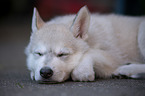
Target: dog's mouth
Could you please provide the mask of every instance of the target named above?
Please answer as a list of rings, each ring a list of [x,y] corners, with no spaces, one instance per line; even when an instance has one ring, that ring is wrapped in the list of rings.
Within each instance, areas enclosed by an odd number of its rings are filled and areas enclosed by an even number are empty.
[[[64,81],[69,81],[67,82],[72,81],[72,78],[70,76],[67,80],[59,82],[57,81],[52,80],[51,78],[47,79],[44,79],[44,78],[40,80],[36,81],[37,82],[40,84],[58,84],[66,82]]]
[[[36,81],[40,84],[57,84],[61,82],[49,81]]]
[[[56,84],[61,83],[63,82],[52,81],[54,80],[48,79],[44,79],[36,81],[37,82],[40,84]]]
[[[40,81],[36,81],[40,84],[54,84],[59,83],[59,82],[48,80],[38,80]]]

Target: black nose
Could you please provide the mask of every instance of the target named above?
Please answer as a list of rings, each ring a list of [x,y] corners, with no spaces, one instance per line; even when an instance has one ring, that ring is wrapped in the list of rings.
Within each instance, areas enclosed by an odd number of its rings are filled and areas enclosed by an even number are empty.
[[[40,74],[43,78],[47,79],[51,77],[53,75],[53,71],[48,67],[45,67],[40,70]]]

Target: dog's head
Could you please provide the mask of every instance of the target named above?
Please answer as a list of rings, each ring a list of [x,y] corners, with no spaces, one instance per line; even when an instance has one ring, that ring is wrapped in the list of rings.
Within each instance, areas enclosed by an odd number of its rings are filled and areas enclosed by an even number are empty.
[[[73,70],[79,63],[84,53],[88,50],[88,46],[89,47],[85,41],[87,38],[87,34],[86,34],[88,30],[90,19],[89,13],[87,8],[86,6],[80,9],[80,10],[72,22],[71,26],[66,25],[64,24],[46,23],[42,20],[37,11],[35,7],[34,10],[32,22],[32,32],[30,40],[30,42],[26,48],[27,62],[28,69],[31,71],[31,78],[37,81],[48,81],[61,82],[69,78],[70,75]]]

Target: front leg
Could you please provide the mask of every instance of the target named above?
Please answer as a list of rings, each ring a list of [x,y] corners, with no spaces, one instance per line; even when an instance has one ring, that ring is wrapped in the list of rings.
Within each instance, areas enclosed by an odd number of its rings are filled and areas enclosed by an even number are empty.
[[[102,78],[106,78],[111,77],[111,76],[116,68],[118,67],[120,63],[119,62],[120,60],[115,57],[107,52],[106,51],[98,50],[91,50],[87,52],[86,55],[83,56],[82,60],[78,66],[73,70],[72,75],[72,79],[75,81],[94,81],[95,78],[95,73],[96,75],[96,76]]]
[[[119,67],[114,73],[114,75],[125,75],[132,78],[142,78],[137,76],[139,75],[137,74],[144,73],[145,73],[145,64],[132,64],[128,65],[124,65]]]
[[[84,57],[80,63],[73,71],[71,75],[73,80],[76,81],[94,81],[95,77],[95,73],[93,67],[93,61],[91,57],[92,56],[84,56]]]

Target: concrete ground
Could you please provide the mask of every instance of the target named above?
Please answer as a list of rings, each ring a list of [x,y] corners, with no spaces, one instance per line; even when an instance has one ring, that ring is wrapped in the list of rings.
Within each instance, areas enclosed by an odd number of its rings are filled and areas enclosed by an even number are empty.
[[[15,17],[15,19],[5,19],[1,20],[0,25],[0,77],[0,96],[52,96],[145,96],[145,80],[141,80],[123,79],[115,79],[97,80],[94,82],[78,82],[68,81],[63,83],[55,84],[40,84],[31,80],[27,69],[25,60],[26,58],[24,54],[24,50],[29,40],[30,30],[30,25],[31,21],[30,19],[26,19],[18,18]]]

